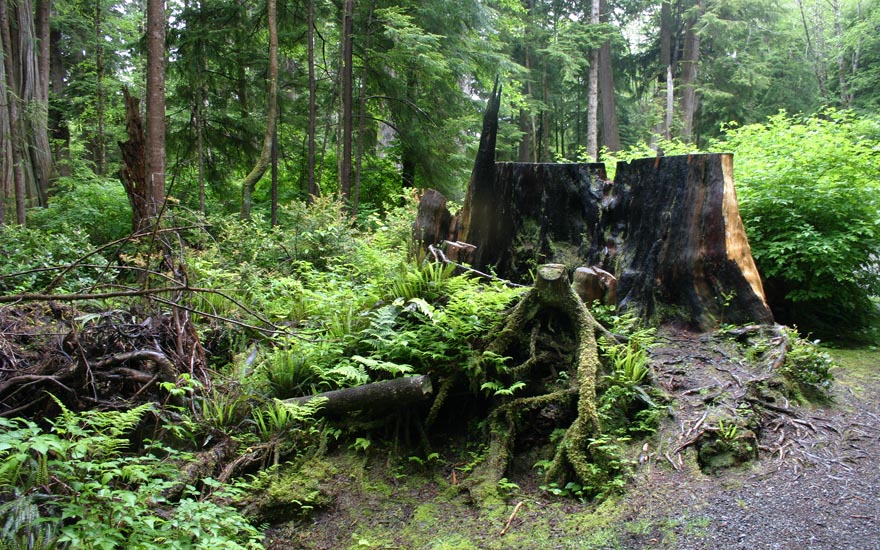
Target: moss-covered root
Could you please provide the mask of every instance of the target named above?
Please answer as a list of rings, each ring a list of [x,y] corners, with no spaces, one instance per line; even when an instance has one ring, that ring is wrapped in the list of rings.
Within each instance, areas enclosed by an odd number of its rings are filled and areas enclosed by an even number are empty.
[[[578,341],[576,376],[573,381],[577,386],[579,396],[578,405],[578,416],[568,429],[558,447],[551,466],[546,475],[548,480],[563,481],[568,465],[583,484],[587,484],[591,480],[593,470],[590,466],[588,453],[589,439],[600,434],[601,429],[596,408],[596,378],[599,366],[599,359],[594,327],[589,321],[592,319],[582,302],[576,299],[582,311],[581,318],[577,326],[579,330]]]
[[[498,485],[509,463],[516,434],[516,425],[521,416],[527,412],[545,407],[554,402],[567,406],[575,392],[571,389],[560,391],[538,396],[517,399],[504,404],[495,409],[489,417],[490,440],[485,459],[475,470],[465,485],[474,501],[486,504],[499,499]]]
[[[599,360],[595,332],[599,326],[570,285],[565,267],[556,263],[539,266],[534,288],[525,296],[510,315],[505,325],[488,348],[495,353],[504,354],[542,308],[553,308],[569,318],[577,333],[577,352],[569,373],[572,385],[571,390],[578,394],[578,416],[567,432],[560,445],[550,472],[553,477],[562,477],[568,465],[585,482],[590,473],[588,440],[601,432],[596,406],[596,378],[599,366]],[[493,412],[493,434],[486,466],[499,480],[508,463],[510,442],[515,434],[514,415],[522,413],[523,407],[533,407],[542,402],[568,395],[571,391],[509,402]],[[496,424],[503,416],[507,430]],[[527,369],[516,369],[519,374],[527,374]]]

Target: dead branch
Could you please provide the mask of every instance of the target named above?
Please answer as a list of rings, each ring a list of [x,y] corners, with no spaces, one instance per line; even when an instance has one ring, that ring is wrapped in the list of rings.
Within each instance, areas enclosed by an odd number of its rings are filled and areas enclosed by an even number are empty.
[[[500,537],[506,534],[520,509],[523,505],[525,501],[519,501],[516,505],[513,511],[509,517],[503,529],[499,534]]]
[[[505,279],[500,278],[480,271],[465,265],[449,260],[444,253],[444,252],[433,245],[428,245],[428,251],[436,261],[445,265],[452,265],[460,273],[467,273],[483,280],[499,282],[511,288],[524,288],[526,285],[517,284]]]

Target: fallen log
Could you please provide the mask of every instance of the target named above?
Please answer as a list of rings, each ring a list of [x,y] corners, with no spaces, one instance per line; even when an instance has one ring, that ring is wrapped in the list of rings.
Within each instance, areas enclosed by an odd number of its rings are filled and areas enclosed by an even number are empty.
[[[354,387],[320,393],[313,395],[282,400],[286,403],[302,405],[316,398],[325,398],[326,400],[319,410],[321,414],[333,416],[361,410],[368,410],[374,413],[397,409],[424,401],[434,392],[429,375],[420,375],[377,382]]]

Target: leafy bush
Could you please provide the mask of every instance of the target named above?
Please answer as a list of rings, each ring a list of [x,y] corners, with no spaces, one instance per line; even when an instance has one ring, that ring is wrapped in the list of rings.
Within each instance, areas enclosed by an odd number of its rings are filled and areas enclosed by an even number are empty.
[[[748,233],[753,255],[766,283],[767,295],[778,321],[797,324],[808,331],[834,336],[865,326],[876,309],[869,298],[880,293],[880,272],[877,268],[877,254],[880,249],[880,195],[880,160],[876,145],[880,132],[880,124],[874,120],[859,118],[851,112],[828,111],[819,115],[803,118],[780,114],[770,118],[766,123],[726,129],[726,141],[719,145],[736,152],[736,178],[741,214]]]
[[[14,226],[0,226],[0,257],[4,258],[0,265],[0,292],[7,293],[40,292],[62,272],[58,268],[79,259],[91,250],[87,235],[78,229],[66,229],[59,234],[52,231]],[[56,291],[75,291],[85,289],[96,283],[99,270],[83,267],[68,273]],[[98,257],[92,261],[98,263],[104,262],[103,258]]]
[[[122,185],[116,180],[105,180],[94,178],[90,180],[78,181],[62,178],[56,185],[55,195],[49,199],[48,207],[41,209],[32,209],[28,211],[28,224],[59,235],[79,230],[86,232],[92,244],[97,246],[126,236],[132,231],[132,210]]]
[[[786,332],[791,341],[791,347],[780,370],[788,383],[791,396],[797,399],[811,399],[822,400],[826,398],[833,382],[831,371],[835,364],[832,358],[818,347],[818,341],[811,342],[798,336],[797,331],[793,329],[787,329]]]
[[[140,549],[158,548],[185,549],[205,548],[252,549],[261,548],[261,534],[233,508],[220,502],[241,495],[241,491],[205,479],[206,486],[215,490],[213,499],[203,497],[192,487],[187,487],[182,498],[174,503],[166,500],[165,492],[176,485],[181,463],[187,455],[154,444],[140,457],[126,453],[130,443],[124,435],[138,425],[151,406],[147,404],[128,411],[72,413],[64,408],[48,432],[28,420],[0,418],[0,523],[0,546],[13,548]]]

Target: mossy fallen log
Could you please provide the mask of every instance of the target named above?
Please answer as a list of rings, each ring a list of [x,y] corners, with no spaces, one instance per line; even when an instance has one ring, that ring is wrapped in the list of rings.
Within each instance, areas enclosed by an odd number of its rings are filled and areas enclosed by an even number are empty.
[[[362,410],[369,411],[374,414],[404,407],[422,402],[434,392],[429,375],[420,375],[371,383],[358,386],[325,392],[309,396],[286,399],[284,403],[303,404],[317,398],[327,399],[319,410],[320,414],[335,416]]]

